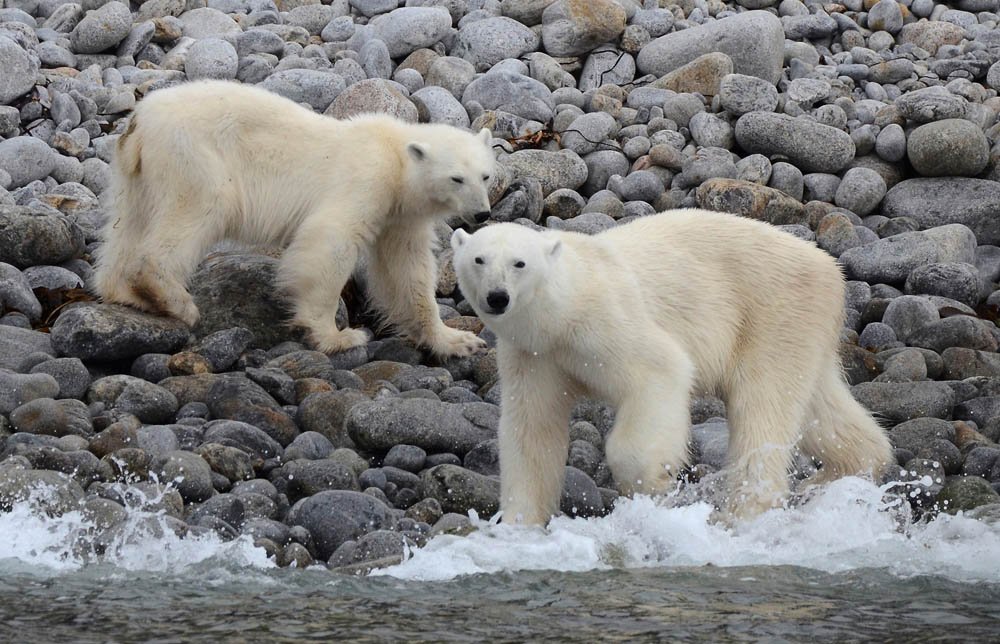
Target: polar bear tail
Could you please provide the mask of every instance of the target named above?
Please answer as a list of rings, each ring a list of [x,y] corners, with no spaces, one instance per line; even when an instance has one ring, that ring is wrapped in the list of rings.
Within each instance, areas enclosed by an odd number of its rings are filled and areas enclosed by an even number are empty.
[[[830,368],[829,372],[820,378],[805,419],[801,447],[805,453],[822,462],[822,467],[811,482],[820,483],[851,475],[866,475],[879,479],[894,461],[891,445],[885,433],[869,412],[855,400],[839,368]]]

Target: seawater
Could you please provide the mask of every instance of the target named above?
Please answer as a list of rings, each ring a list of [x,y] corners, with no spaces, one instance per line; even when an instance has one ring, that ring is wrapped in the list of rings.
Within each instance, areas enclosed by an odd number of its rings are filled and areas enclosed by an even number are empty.
[[[469,641],[831,641],[997,641],[1000,637],[1000,518],[941,515],[930,521],[911,522],[906,506],[869,482],[849,477],[828,486],[801,504],[773,511],[732,529],[713,523],[709,504],[672,505],[670,501],[641,498],[620,503],[609,516],[593,519],[556,518],[546,529],[507,527],[476,518],[479,530],[466,537],[441,536],[409,554],[404,563],[359,577],[337,575],[320,567],[301,570],[275,568],[246,538],[225,543],[214,537],[180,538],[157,524],[158,516],[132,509],[127,527],[98,560],[77,548],[80,535],[93,527],[78,513],[49,518],[24,504],[0,516],[0,640],[12,642],[122,642]]]

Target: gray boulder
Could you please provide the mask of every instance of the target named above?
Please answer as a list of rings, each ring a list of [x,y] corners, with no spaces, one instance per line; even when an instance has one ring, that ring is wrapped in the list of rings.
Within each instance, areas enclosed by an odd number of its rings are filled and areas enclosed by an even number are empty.
[[[38,57],[27,52],[13,40],[0,34],[0,67],[4,72],[0,79],[0,105],[5,105],[28,92],[34,87],[36,78],[40,65]],[[1,162],[0,167],[5,167]]]
[[[883,201],[881,213],[888,218],[909,217],[917,221],[924,228],[931,228],[949,224],[963,224],[972,230],[979,244],[1000,244],[1000,183],[982,179],[952,177],[954,178],[924,178],[908,179],[897,184],[888,191]]]
[[[332,490],[320,492],[301,500],[290,509],[286,523],[290,525],[305,527],[313,539],[317,555],[322,559],[328,559],[338,547],[347,541],[358,539],[369,532],[385,528],[392,528],[395,522],[388,506],[370,495],[348,490]]]
[[[506,17],[493,17],[466,23],[459,31],[451,55],[467,60],[475,66],[478,71],[486,71],[499,62],[505,59],[519,57],[538,48],[540,38],[533,30],[518,22]]]
[[[349,435],[356,444],[365,449],[383,452],[398,444],[415,445],[430,453],[449,452],[461,456],[482,442],[495,437],[499,420],[499,407],[485,403],[449,404],[427,399],[391,398],[353,405],[346,419],[346,427]]]
[[[784,57],[785,32],[780,20],[772,14],[764,11],[752,11],[667,34],[648,43],[638,52],[637,65],[641,73],[662,76],[705,54],[719,52],[727,55],[732,59],[734,72],[757,77],[775,84],[780,79]]]
[[[841,171],[855,156],[855,147],[850,135],[843,131],[808,119],[794,117],[783,114],[760,112],[751,112],[739,117],[735,127],[736,140],[744,150],[768,155],[780,154],[787,157],[797,166],[805,172],[835,173]]]
[[[51,332],[53,346],[60,356],[76,357],[85,360],[109,361],[134,357],[147,353],[173,353],[186,344],[190,335],[188,328],[182,322],[169,318],[155,316],[122,306],[106,304],[82,304],[64,310],[52,327]]]

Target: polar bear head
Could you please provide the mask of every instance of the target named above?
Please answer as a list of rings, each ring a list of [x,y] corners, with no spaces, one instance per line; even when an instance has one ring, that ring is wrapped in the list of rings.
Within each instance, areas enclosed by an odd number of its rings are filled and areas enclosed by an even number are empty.
[[[476,135],[454,127],[435,125],[425,128],[426,136],[408,143],[406,147],[410,162],[408,179],[411,183],[409,194],[420,195],[429,202],[427,209],[433,213],[448,216],[458,213],[467,224],[482,223],[490,216],[489,185],[495,171],[495,159],[491,148],[492,136],[488,129],[483,129]]]
[[[471,235],[461,229],[455,230],[451,238],[451,245],[454,251],[454,263],[460,289],[478,315],[488,326],[495,325],[501,326],[505,320],[517,317],[520,312],[539,304],[539,296],[547,294],[546,289],[553,281],[554,265],[561,252],[562,242],[554,234],[535,231],[519,224],[499,223],[479,230]]]

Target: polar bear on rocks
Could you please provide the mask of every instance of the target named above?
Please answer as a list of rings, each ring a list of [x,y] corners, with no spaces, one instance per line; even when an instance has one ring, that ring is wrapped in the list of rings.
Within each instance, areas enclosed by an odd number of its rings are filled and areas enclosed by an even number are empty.
[[[292,296],[295,324],[305,327],[313,345],[330,354],[367,343],[363,329],[338,330],[335,318],[340,291],[359,264],[365,269],[373,302],[388,323],[442,357],[468,355],[484,345],[474,334],[444,326],[434,297],[437,267],[433,251],[435,224],[457,213],[470,223],[484,221],[489,215],[488,185],[495,168],[489,130],[474,134],[450,126],[406,123],[384,115],[366,115],[343,121],[323,116],[266,90],[229,82],[204,81],[156,91],[139,103],[118,143],[112,166],[114,210],[106,225],[96,271],[96,291],[106,301],[130,305],[195,324],[200,316],[185,283],[210,246],[226,238],[254,245],[284,246],[278,277],[279,285]]]
[[[568,419],[578,396],[601,398],[616,407],[616,422],[606,440],[606,460],[622,492],[655,494],[669,491],[685,461],[690,432],[689,398],[694,390],[716,392],[726,400],[731,430],[725,515],[733,519],[750,517],[783,502],[795,446],[823,462],[815,483],[850,474],[878,473],[893,460],[890,445],[882,429],[852,396],[842,375],[837,351],[844,313],[844,281],[834,259],[813,245],[764,223],[726,214],[691,209],[644,217],[593,236],[569,232],[539,231],[515,224],[491,225],[471,235],[456,229],[451,240],[460,288],[485,325],[495,333],[502,397],[499,436],[503,521],[542,524],[558,510],[568,446]]]

